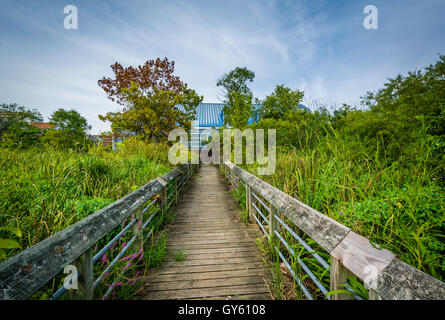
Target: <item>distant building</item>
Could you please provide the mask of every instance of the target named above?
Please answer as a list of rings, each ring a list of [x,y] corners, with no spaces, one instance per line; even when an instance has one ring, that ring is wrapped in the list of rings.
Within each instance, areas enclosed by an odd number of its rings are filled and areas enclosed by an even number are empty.
[[[43,122],[33,122],[35,123],[31,123],[31,126],[35,127],[41,130],[42,135],[44,131],[56,128],[56,125],[54,124]]]
[[[211,133],[212,128],[218,129],[224,127],[224,103],[200,103],[196,109],[196,120],[192,122],[191,133],[191,142],[190,146],[191,150],[201,150]],[[249,118],[248,123],[251,124],[259,121],[258,110],[263,104],[252,104],[254,111],[252,116]],[[300,103],[299,108],[310,112],[310,110],[305,106]],[[184,108],[178,104],[179,110],[184,111]]]
[[[97,144],[101,144],[105,146],[112,146],[112,150],[116,152],[117,148],[116,143],[118,143],[122,142],[122,138],[120,136],[116,136],[112,134],[102,134],[98,135],[89,135],[89,137],[93,143]]]
[[[211,133],[212,128],[218,129],[224,127],[224,103],[200,103],[196,109],[196,120],[193,121],[191,127],[191,135],[190,150],[201,150],[208,140],[209,136]],[[101,143],[105,145],[112,145],[113,150],[117,150],[116,144],[122,142],[123,138],[120,136],[115,136],[111,134],[103,135],[93,135],[89,137],[94,141],[92,142]],[[248,123],[251,124],[257,122],[259,119],[258,114],[258,110],[263,104],[253,104],[254,111],[253,115],[249,118]],[[300,103],[299,108],[310,112],[310,110],[305,106]],[[125,136],[136,134],[127,131],[122,133]],[[184,107],[181,105],[176,105],[180,111],[184,111]]]

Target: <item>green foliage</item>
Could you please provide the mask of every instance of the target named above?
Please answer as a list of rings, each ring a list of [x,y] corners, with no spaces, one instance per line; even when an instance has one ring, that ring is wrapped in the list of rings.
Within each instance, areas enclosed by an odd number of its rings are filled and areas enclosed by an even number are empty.
[[[282,85],[277,85],[273,93],[267,96],[263,102],[259,114],[260,119],[265,119],[269,118],[276,119],[286,119],[289,114],[297,111],[302,100],[304,96],[304,92],[297,90],[293,91],[289,88]]]
[[[118,63],[111,66],[115,74],[115,79],[104,78],[98,82],[111,100],[125,106],[121,112],[110,112],[103,116],[98,117],[103,121],[110,121],[113,132],[121,135],[128,131],[136,133],[147,142],[167,142],[168,134],[172,129],[179,127],[190,127],[191,121],[195,118],[196,108],[203,98],[174,75],[175,62],[166,59],[158,59],[146,61],[143,66],[133,67],[124,67]],[[181,111],[176,107],[181,104],[185,112]]]
[[[228,124],[235,128],[239,128],[241,129],[247,126],[250,117],[252,113],[252,104],[253,96],[251,91],[246,82],[252,82],[256,74],[246,68],[237,67],[229,73],[224,75],[217,83],[218,87],[223,87],[225,99],[224,113],[225,117],[224,118],[225,124]]]
[[[81,149],[91,144],[86,135],[87,130],[91,129],[85,118],[80,115],[76,110],[69,110],[59,109],[52,114],[50,118],[50,123],[56,126],[55,129],[51,129],[45,132],[43,139],[42,138],[43,143],[56,148],[65,149]]]
[[[445,57],[441,56],[438,62],[424,70],[391,79],[384,88],[362,99],[366,108],[361,110],[345,105],[331,115],[325,110],[318,110],[312,113],[300,111],[288,112],[284,119],[263,119],[250,128],[277,129],[277,165],[275,173],[262,179],[312,207],[347,226],[381,247],[392,251],[403,261],[443,281],[445,277],[445,267],[444,165],[444,99]],[[350,279],[350,288],[358,295],[367,298],[367,291],[360,282]],[[301,258],[328,287],[329,282],[316,267],[317,263],[308,258]],[[257,164],[244,166],[254,174]]]
[[[150,268],[155,268],[160,267],[165,258],[167,254],[167,248],[168,236],[165,231],[161,231],[157,239],[152,239],[146,246],[144,251],[146,259],[146,265]]]
[[[196,106],[201,102],[203,98],[198,96],[194,90],[188,89],[186,85],[182,86],[181,92],[155,90],[152,92],[144,93],[136,82],[132,82],[131,86],[122,90],[122,94],[127,104],[127,108],[121,112],[109,113],[105,116],[100,116],[101,120],[106,121],[111,121],[113,132],[118,133],[126,131],[137,133],[139,137],[147,142],[152,141],[166,141],[170,131],[179,126],[186,127],[190,127],[192,119],[194,119]],[[180,111],[176,105],[183,105],[185,112]]]
[[[389,161],[400,160],[404,162],[417,160],[418,152],[411,147],[421,139],[429,139],[433,143],[432,154],[430,165],[438,166],[443,160],[445,133],[445,87],[444,83],[445,71],[445,56],[440,56],[436,64],[428,67],[423,71],[409,72],[407,76],[399,75],[385,84],[384,88],[374,93],[369,92],[363,99],[362,104],[370,109],[366,111],[357,111],[349,112],[343,119],[346,132],[351,136],[356,136],[372,151],[384,152]],[[425,136],[419,138],[419,133]]]
[[[92,147],[84,153],[78,153],[73,150],[64,151],[48,148],[31,148],[27,150],[1,149],[2,157],[0,161],[0,227],[11,227],[20,226],[23,236],[18,241],[22,249],[16,248],[8,249],[8,257],[13,255],[31,246],[89,215],[133,191],[135,187],[141,186],[168,171],[168,155],[163,153],[168,153],[168,147],[161,145],[145,145],[140,142],[129,141],[122,144],[122,150],[118,152],[109,152],[101,147]],[[158,164],[155,160],[162,160]]]
[[[6,253],[5,249],[21,249],[20,244],[16,241],[9,238],[0,238],[0,262],[7,259],[7,253]],[[16,237],[21,238],[22,236],[21,230],[17,227],[0,227],[0,234],[5,233],[6,230],[10,237],[11,234]]]
[[[255,77],[255,73],[251,71],[246,68],[236,67],[236,68],[227,74],[226,74],[218,80],[217,85],[219,87],[224,87],[224,94],[226,98],[233,92],[234,92],[246,95],[252,92],[247,86],[247,82],[252,82]]]
[[[186,260],[187,256],[187,254],[185,250],[183,249],[181,250],[176,251],[175,256],[175,261],[181,262]]]
[[[30,146],[39,144],[38,138],[40,134],[40,130],[30,125],[33,122],[40,122],[44,120],[41,115],[36,109],[30,110],[22,106],[18,106],[17,104],[2,104],[0,107],[0,146],[10,148],[23,148],[21,149],[29,148]]]
[[[365,286],[354,276],[355,277],[350,277],[349,276],[348,281],[349,284],[338,285],[340,286],[345,288],[346,289],[342,289],[330,291],[326,294],[327,297],[333,294],[342,293],[350,294],[351,295],[355,295],[363,299],[364,300],[369,300],[369,290],[365,288]]]
[[[59,109],[53,113],[50,117],[50,123],[56,125],[58,129],[68,132],[73,132],[77,133],[80,132],[84,132],[91,129],[91,128],[87,123],[86,119],[80,115],[77,111],[73,109],[68,111],[63,109]]]
[[[247,126],[249,118],[253,111],[252,104],[252,94],[248,94],[246,95],[234,92],[230,96],[229,103],[224,106],[225,122],[229,124],[233,127],[242,129]]]

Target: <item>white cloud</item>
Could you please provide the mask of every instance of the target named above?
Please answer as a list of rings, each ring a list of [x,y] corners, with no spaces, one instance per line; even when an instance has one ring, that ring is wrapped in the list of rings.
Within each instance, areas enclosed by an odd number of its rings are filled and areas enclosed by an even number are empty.
[[[109,127],[98,120],[97,115],[116,110],[119,106],[110,102],[96,83],[103,76],[112,76],[110,66],[115,60],[125,65],[143,64],[146,60],[165,56],[176,61],[177,74],[208,101],[217,101],[220,89],[215,86],[218,78],[237,66],[244,66],[256,72],[256,77],[252,87],[255,96],[262,98],[271,92],[276,84],[285,84],[292,88],[305,90],[307,96],[334,103],[356,103],[366,91],[381,87],[386,77],[402,72],[411,64],[420,67],[441,49],[445,47],[437,41],[437,35],[424,36],[422,40],[429,45],[432,55],[422,54],[422,60],[407,50],[413,40],[408,37],[397,37],[408,22],[393,20],[391,30],[385,28],[385,19],[381,21],[382,30],[375,34],[365,33],[358,27],[353,27],[356,19],[360,23],[362,12],[358,10],[357,16],[334,10],[324,1],[249,1],[245,2],[227,1],[189,1],[157,2],[137,1],[127,2],[114,0],[109,2],[76,1],[79,11],[79,30],[67,31],[63,29],[63,5],[58,2],[11,1],[3,0],[0,12],[0,34],[3,41],[0,45],[0,72],[8,76],[0,78],[0,95],[5,100],[37,107],[47,116],[57,107],[77,107],[94,127],[95,132]],[[394,14],[405,8],[383,8],[379,11]],[[419,41],[417,40],[416,52],[423,51]],[[444,27],[436,22],[435,28],[439,30]]]

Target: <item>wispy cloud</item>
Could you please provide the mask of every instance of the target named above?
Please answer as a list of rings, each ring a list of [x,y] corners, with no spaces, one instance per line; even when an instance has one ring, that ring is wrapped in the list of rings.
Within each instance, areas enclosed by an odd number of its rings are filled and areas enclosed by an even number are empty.
[[[182,79],[204,96],[206,101],[218,101],[219,88],[215,87],[218,78],[236,66],[245,66],[257,73],[252,88],[255,96],[262,98],[273,90],[275,85],[282,84],[305,90],[307,96],[333,104],[356,103],[365,92],[382,86],[387,77],[434,62],[438,52],[444,52],[445,43],[440,40],[445,30],[445,24],[440,16],[445,6],[441,0],[416,1],[412,0],[374,1],[380,11],[380,29],[375,31],[365,31],[362,26],[364,1],[291,0],[259,1],[171,1],[167,2],[135,0],[130,2],[117,0],[103,1],[71,0],[79,8],[79,30],[68,31],[63,29],[63,5],[60,1],[2,0],[0,7],[0,96],[4,102],[15,102],[40,109],[46,117],[58,107],[77,107],[93,126],[93,133],[107,129],[108,125],[99,121],[97,116],[120,107],[109,101],[96,82],[103,76],[111,76],[110,65],[116,61],[126,65],[138,65],[149,59],[166,56],[176,62],[176,70]]]

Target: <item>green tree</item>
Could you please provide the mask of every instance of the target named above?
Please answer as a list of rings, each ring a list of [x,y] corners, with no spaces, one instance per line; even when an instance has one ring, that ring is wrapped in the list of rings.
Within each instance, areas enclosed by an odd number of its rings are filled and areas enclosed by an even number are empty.
[[[0,141],[3,146],[27,148],[28,147],[39,143],[38,137],[40,133],[39,129],[32,126],[31,123],[43,121],[43,117],[37,110],[33,109],[31,110],[13,103],[14,104],[4,104],[0,105]]]
[[[230,97],[230,107],[226,108],[227,106],[226,104],[224,112],[225,114],[225,122],[230,124],[235,128],[243,128],[247,126],[249,118],[251,117],[253,111],[252,102],[253,97],[251,93],[245,94],[240,93],[236,92],[233,92]]]
[[[224,113],[225,115],[225,123],[237,128],[243,128],[248,125],[248,120],[252,114],[252,104],[253,96],[251,90],[246,83],[252,82],[255,77],[255,73],[245,68],[236,67],[236,68],[227,74],[223,75],[217,82],[217,86],[223,88],[223,92],[225,99]]]
[[[289,88],[282,85],[277,85],[273,93],[267,96],[263,102],[261,109],[259,111],[259,117],[263,119],[269,118],[278,119],[284,119],[289,112],[294,112],[301,108],[299,107],[304,96],[304,92],[297,90],[293,91]]]
[[[120,134],[127,132],[137,133],[139,137],[147,141],[166,141],[171,130],[178,127],[189,128],[196,113],[196,107],[204,98],[191,89],[174,74],[174,61],[169,62],[167,58],[147,61],[143,66],[125,68],[117,63],[111,67],[115,74],[115,79],[104,78],[98,82],[111,100],[125,106],[121,112],[111,112],[98,117],[103,121],[110,121],[113,132]]]
[[[80,148],[90,143],[86,135],[87,130],[91,130],[91,126],[88,125],[87,120],[74,109],[70,110],[59,109],[50,115],[50,123],[56,126],[55,129],[48,130],[44,135],[43,142],[54,147],[66,149],[71,148]]]
[[[418,144],[421,139],[427,139],[433,146],[433,151],[430,163],[435,166],[440,162],[444,152],[445,140],[445,56],[440,56],[435,65],[431,65],[423,70],[408,73],[407,77],[400,75],[388,81],[383,88],[375,92],[370,92],[362,99],[362,103],[369,111],[362,111],[358,110],[349,112],[343,120],[344,130],[351,136],[357,138],[371,150],[379,150],[386,155],[389,161],[399,160],[404,161],[416,161],[419,156]]]

